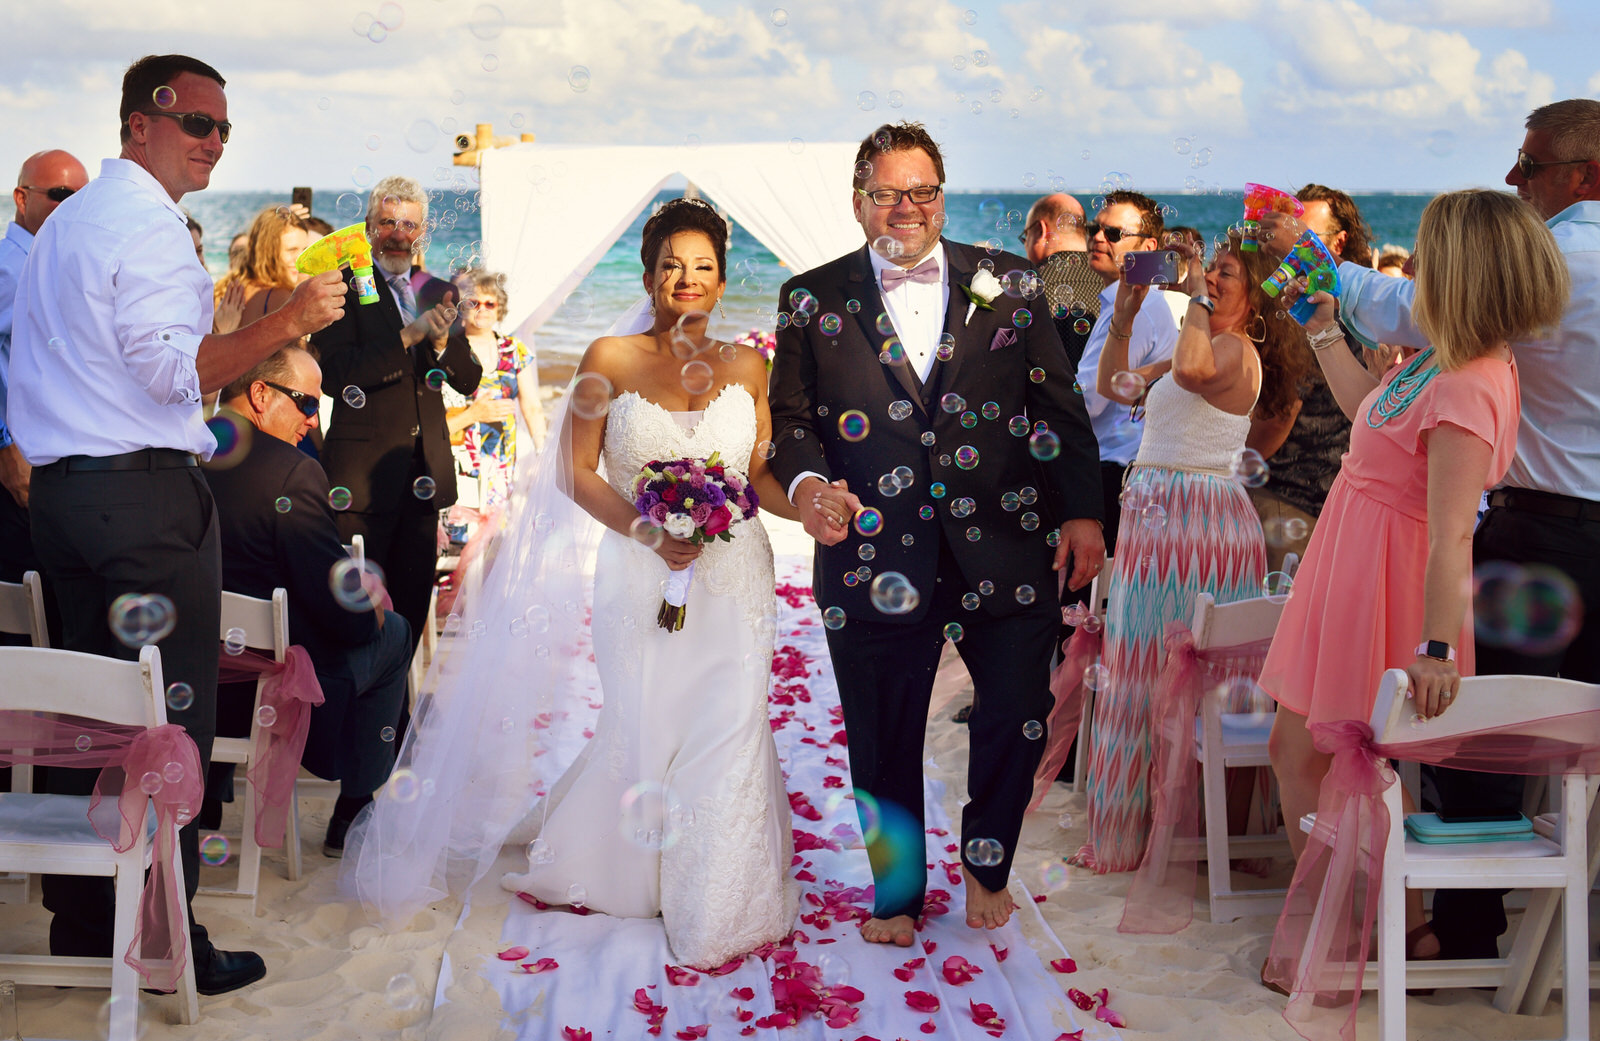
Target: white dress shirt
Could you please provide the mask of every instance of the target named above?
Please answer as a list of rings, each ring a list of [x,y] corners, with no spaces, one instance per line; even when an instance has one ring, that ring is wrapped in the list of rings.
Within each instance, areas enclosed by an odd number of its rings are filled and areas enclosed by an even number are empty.
[[[1521,392],[1521,414],[1514,457],[1502,486],[1537,490],[1600,502],[1600,341],[1600,201],[1579,201],[1546,222],[1567,262],[1572,292],[1560,325],[1550,337],[1513,344]],[[1416,285],[1408,279],[1392,278],[1348,262],[1339,265],[1341,321],[1366,344],[1384,343],[1422,348],[1429,344],[1411,318]]]
[[[14,308],[17,282],[35,236],[13,221],[0,241],[0,449],[9,446],[13,440],[8,428],[6,406]]]
[[[147,170],[126,159],[105,159],[95,180],[57,207],[37,237],[19,282],[10,371],[9,419],[13,435],[29,462],[38,467],[71,455],[111,456],[149,447],[178,449],[209,458],[217,443],[203,421],[195,359],[202,338],[211,331],[213,316],[212,282],[196,255],[183,212]]]
[[[1137,456],[1143,432],[1143,422],[1132,420],[1129,406],[1117,404],[1097,393],[1099,360],[1109,332],[1118,282],[1112,282],[1100,292],[1100,312],[1087,342],[1077,370],[1077,379],[1099,446],[1100,460],[1127,467]],[[1132,324],[1129,343],[1129,371],[1170,358],[1174,352],[1178,331],[1163,292],[1151,292],[1146,297]]]
[[[905,351],[908,363],[921,381],[927,381],[936,358],[936,350],[944,328],[948,289],[948,271],[944,246],[941,240],[919,264],[932,260],[937,265],[939,281],[925,283],[905,280],[891,290],[883,290],[883,272],[897,266],[869,247],[868,254],[874,279],[878,283],[886,312]]]

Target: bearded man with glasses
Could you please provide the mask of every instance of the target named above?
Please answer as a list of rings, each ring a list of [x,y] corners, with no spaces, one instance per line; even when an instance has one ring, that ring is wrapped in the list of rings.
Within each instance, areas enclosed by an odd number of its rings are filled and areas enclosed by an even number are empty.
[[[118,624],[117,600],[129,594],[149,594],[165,616],[157,627],[165,682],[187,685],[194,697],[171,699],[167,715],[194,739],[204,771],[215,734],[221,587],[218,531],[212,496],[197,463],[217,451],[218,441],[203,419],[201,401],[286,344],[322,328],[340,315],[344,294],[337,274],[320,275],[301,284],[281,309],[230,334],[212,334],[212,283],[196,255],[180,198],[206,187],[230,133],[223,77],[204,62],[180,54],[143,57],[127,70],[121,87],[121,157],[104,160],[98,178],[66,198],[40,227],[19,280],[15,303],[7,419],[31,471],[29,510],[35,547],[59,604],[65,649],[135,660],[150,635]],[[113,896],[109,878],[44,876],[44,903],[53,913],[49,947],[54,955],[113,957]],[[264,976],[263,960],[256,953],[218,951],[190,913],[190,951],[200,994],[235,990]],[[178,832],[186,886],[191,899],[199,876],[198,824],[192,821]],[[94,771],[52,769],[46,788],[62,794],[87,794],[94,783]],[[30,179],[44,193],[73,185]]]

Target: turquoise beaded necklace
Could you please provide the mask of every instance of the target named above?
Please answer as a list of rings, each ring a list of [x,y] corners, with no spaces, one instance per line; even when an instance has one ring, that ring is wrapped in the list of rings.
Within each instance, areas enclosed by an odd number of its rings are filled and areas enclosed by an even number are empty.
[[[1441,372],[1440,367],[1432,362],[1434,349],[1430,347],[1416,355],[1387,386],[1370,407],[1365,420],[1369,427],[1377,429],[1406,410],[1429,382]]]

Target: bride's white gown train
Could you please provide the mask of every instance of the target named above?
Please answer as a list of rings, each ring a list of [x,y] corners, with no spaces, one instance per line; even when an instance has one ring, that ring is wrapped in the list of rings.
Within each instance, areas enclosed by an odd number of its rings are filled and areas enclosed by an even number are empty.
[[[672,951],[683,964],[708,969],[789,934],[796,914],[798,889],[788,874],[793,850],[790,809],[766,711],[775,628],[773,556],[765,530],[758,519],[734,524],[731,542],[709,542],[696,563],[683,629],[670,634],[655,624],[667,568],[662,558],[639,542],[611,531],[602,536],[595,568],[592,639],[604,702],[593,737],[532,816],[538,830],[527,873],[504,876],[503,886],[553,904],[576,903],[618,917],[662,917]],[[756,447],[755,403],[748,391],[728,385],[701,413],[673,413],[631,391],[612,400],[602,454],[608,484],[631,501],[631,482],[646,462],[720,454],[725,462],[741,469]]]

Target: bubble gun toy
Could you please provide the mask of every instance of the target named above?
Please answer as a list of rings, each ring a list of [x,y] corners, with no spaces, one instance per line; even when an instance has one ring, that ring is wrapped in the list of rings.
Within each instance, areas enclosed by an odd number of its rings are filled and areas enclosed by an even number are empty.
[[[1302,277],[1306,278],[1308,287],[1289,309],[1290,316],[1303,327],[1316,310],[1309,297],[1319,291],[1326,291],[1337,296],[1339,289],[1337,263],[1316,234],[1307,228],[1297,240],[1277,270],[1262,283],[1262,289],[1275,300],[1290,282]]]
[[[330,233],[311,243],[297,258],[295,266],[298,271],[309,276],[335,270],[348,264],[351,271],[351,282],[357,289],[359,302],[364,305],[376,303],[379,299],[375,286],[371,245],[367,238],[364,224],[358,223]]]
[[[1289,194],[1268,186],[1248,182],[1245,187],[1243,228],[1241,239],[1241,250],[1252,252],[1258,251],[1259,219],[1262,213],[1270,211],[1289,213],[1296,217],[1303,216],[1304,209],[1300,201]]]

